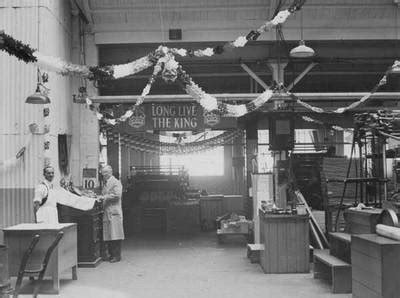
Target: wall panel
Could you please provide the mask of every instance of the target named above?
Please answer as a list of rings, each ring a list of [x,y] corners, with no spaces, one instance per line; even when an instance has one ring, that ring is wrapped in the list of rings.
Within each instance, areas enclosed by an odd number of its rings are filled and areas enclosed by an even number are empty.
[[[26,104],[25,99],[35,91],[37,79],[37,68],[32,64],[27,64],[0,51],[0,64],[2,68],[0,75],[0,133],[0,162],[13,157],[22,146],[26,145],[25,155],[16,166],[0,173],[0,228],[22,222],[28,222],[33,220],[32,206],[33,188],[42,178],[43,158],[43,123],[43,106]],[[70,60],[71,42],[69,1],[58,0],[54,1],[20,0],[22,1],[2,1],[0,7],[0,27],[8,34],[45,54]],[[50,80],[47,86],[51,89],[50,94],[50,126],[51,154],[52,162],[56,169],[56,181],[59,181],[58,164],[57,135],[61,133],[71,133],[71,86],[70,79],[53,73],[49,73]],[[28,128],[30,123],[36,123],[39,127],[39,134],[31,135]]]

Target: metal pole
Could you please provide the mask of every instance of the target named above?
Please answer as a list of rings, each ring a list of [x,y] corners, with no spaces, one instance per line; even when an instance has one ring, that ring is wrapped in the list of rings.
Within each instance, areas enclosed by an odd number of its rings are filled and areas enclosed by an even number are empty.
[[[386,180],[387,176],[387,171],[386,154],[386,140],[383,140],[382,149],[382,153],[383,169],[384,183],[384,199],[386,202],[387,198],[387,184]]]

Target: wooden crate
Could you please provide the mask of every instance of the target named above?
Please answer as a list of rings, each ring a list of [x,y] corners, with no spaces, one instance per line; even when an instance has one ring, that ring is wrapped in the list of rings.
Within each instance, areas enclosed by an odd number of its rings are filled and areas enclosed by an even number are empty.
[[[352,235],[351,242],[352,278],[352,289],[353,297],[358,298],[370,297],[383,298],[392,298],[399,297],[400,289],[400,276],[397,269],[400,268],[400,241],[393,240],[373,234],[365,234],[363,235]]]
[[[378,208],[373,209],[355,210],[348,209],[344,211],[344,216],[346,223],[346,232],[353,234],[362,234],[375,233],[375,228],[378,223],[381,214],[383,210]]]
[[[260,213],[260,243],[264,245],[264,250],[260,252],[260,263],[264,273],[292,273],[309,272],[309,217],[297,215],[272,215]]]

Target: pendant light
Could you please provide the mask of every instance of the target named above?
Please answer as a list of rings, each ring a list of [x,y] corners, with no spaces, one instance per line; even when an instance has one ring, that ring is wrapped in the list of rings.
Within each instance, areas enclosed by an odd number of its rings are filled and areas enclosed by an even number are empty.
[[[315,55],[315,51],[310,47],[306,46],[303,37],[303,12],[301,9],[300,18],[300,24],[301,40],[299,41],[299,45],[291,50],[290,52],[290,56],[293,58],[307,58],[312,57]]]
[[[25,103],[30,104],[49,104],[50,100],[48,96],[46,95],[48,91],[48,90],[43,84],[43,82],[47,82],[48,81],[48,77],[46,73],[44,73],[42,77],[40,71],[39,66],[37,69],[37,85],[35,93],[27,97]],[[37,51],[39,51],[40,39],[39,33],[40,31],[40,13],[39,9],[40,5],[39,0],[37,0]],[[41,91],[41,87],[45,88],[46,94],[44,93]]]
[[[49,104],[50,102],[50,100],[48,96],[42,92],[40,87],[42,86],[44,87],[42,83],[41,82],[41,78],[40,71],[38,68],[37,73],[37,87],[35,93],[27,97],[25,103],[32,104]]]

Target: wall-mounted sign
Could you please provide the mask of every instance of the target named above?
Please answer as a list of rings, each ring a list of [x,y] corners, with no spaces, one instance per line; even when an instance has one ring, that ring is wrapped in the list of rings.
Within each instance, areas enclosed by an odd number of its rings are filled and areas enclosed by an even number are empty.
[[[197,103],[152,103],[150,104],[144,104],[136,108],[133,115],[125,122],[121,123],[119,127],[115,127],[120,131],[128,132],[134,132],[150,130],[169,131],[200,131],[206,128],[221,129],[237,128],[237,123],[236,118],[230,117],[221,117],[218,113],[212,112],[207,112]]]
[[[98,185],[97,169],[93,168],[85,168],[83,169],[82,178],[83,178],[82,185],[84,189],[93,189],[97,187]]]

